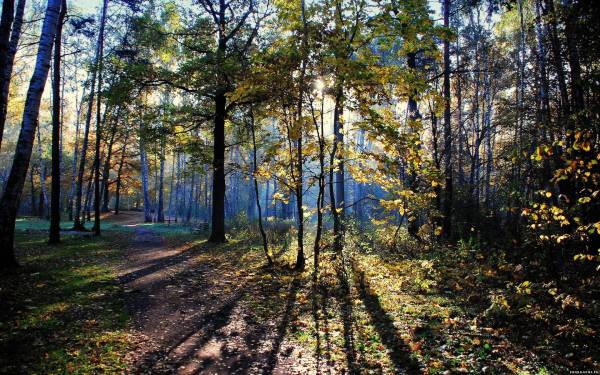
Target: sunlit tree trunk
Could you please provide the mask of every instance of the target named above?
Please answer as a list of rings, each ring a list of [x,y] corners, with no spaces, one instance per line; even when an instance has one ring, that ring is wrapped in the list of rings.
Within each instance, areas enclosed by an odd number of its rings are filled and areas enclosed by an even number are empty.
[[[15,57],[22,29],[24,12],[26,0],[19,0],[12,25],[12,30],[8,44],[8,49],[4,52],[4,45],[7,30],[4,26],[8,24],[8,18],[5,25],[5,19],[4,8],[6,8],[6,17],[10,17],[13,13],[9,10],[14,1],[5,0],[3,4],[2,23],[0,26],[0,112],[0,148],[1,148],[8,107],[8,103],[9,91]],[[10,25],[8,29],[10,32]]]
[[[108,142],[106,146],[107,150],[107,154],[104,162],[102,176],[101,192],[102,200],[102,204],[101,211],[105,213],[109,212],[109,200],[110,196],[109,193],[111,162],[113,154],[113,148],[119,119],[121,110],[120,106],[115,115],[111,120],[112,124],[110,131],[110,137]]]
[[[115,192],[115,215],[119,214],[120,206],[121,187],[122,183],[122,172],[126,155],[127,144],[129,133],[129,128],[126,132],[121,150],[120,160],[117,172]]]

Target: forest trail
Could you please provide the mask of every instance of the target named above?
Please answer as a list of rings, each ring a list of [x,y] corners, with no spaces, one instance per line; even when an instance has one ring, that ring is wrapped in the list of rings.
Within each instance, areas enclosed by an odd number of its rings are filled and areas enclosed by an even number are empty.
[[[125,254],[126,259],[119,272],[119,278],[125,290],[127,307],[132,318],[136,350],[128,355],[132,373],[220,374],[263,373],[285,374],[306,372],[299,369],[308,367],[292,362],[294,347],[283,345],[285,332],[279,328],[278,319],[290,320],[287,316],[272,319],[268,324],[255,321],[255,315],[245,299],[257,285],[251,282],[253,275],[241,276],[228,268],[232,265],[202,254],[210,247],[206,242],[177,244],[172,240],[167,240],[148,227],[141,224],[135,230]],[[132,217],[120,219],[122,223],[131,221]]]

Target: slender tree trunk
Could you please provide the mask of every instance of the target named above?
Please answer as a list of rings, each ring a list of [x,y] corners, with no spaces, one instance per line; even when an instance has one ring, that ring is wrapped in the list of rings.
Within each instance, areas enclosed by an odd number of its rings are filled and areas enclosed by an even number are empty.
[[[324,92],[321,92],[321,101],[320,120],[318,124],[315,120],[315,128],[318,140],[319,150],[319,160],[318,191],[316,207],[317,213],[317,224],[313,249],[314,269],[313,280],[317,280],[318,275],[320,251],[321,251],[321,242],[323,223],[323,213],[325,190],[325,150],[324,127]],[[315,116],[312,117],[316,120]]]
[[[453,194],[452,157],[453,150],[452,143],[451,111],[450,106],[451,102],[450,83],[450,43],[447,37],[444,41],[444,79],[443,83],[444,93],[444,170],[445,183],[444,190],[445,195],[444,199],[443,214],[444,218],[443,223],[443,233],[446,238],[451,238],[452,234],[452,216]],[[449,28],[450,6],[450,0],[444,0],[444,27]]]
[[[98,75],[98,85],[96,111],[96,133],[95,156],[94,191],[94,224],[93,228],[94,234],[98,236],[101,234],[100,215],[101,194],[100,193],[100,148],[102,131],[101,112],[102,97],[101,94],[103,79],[103,62],[104,40],[104,34],[107,14],[108,0],[104,0],[103,4],[102,19],[100,27],[100,31],[98,44],[99,52],[97,63]]]
[[[75,200],[74,224],[73,227],[74,230],[86,230],[81,221],[83,186],[84,180],[83,182],[89,138],[89,131],[91,123],[94,100],[96,80],[100,53],[100,43],[98,43],[95,54],[94,66],[92,70],[90,90],[88,99],[85,125],[80,158],[77,182]],[[103,7],[101,18],[101,28],[105,21],[105,13]],[[99,35],[99,42],[100,40],[100,33]]]
[[[14,252],[14,236],[15,222],[19,203],[30,161],[38,121],[41,99],[48,74],[53,45],[56,32],[61,4],[61,0],[48,0],[47,8],[42,28],[35,67],[30,83],[25,102],[22,125],[16,147],[12,166],[0,203],[0,268],[15,267],[17,263]]]
[[[12,16],[12,12],[10,9],[15,0],[6,0],[3,4],[2,23],[0,26],[0,150],[2,145],[3,133],[7,114],[9,91],[15,57],[22,28],[24,11],[26,0],[19,0],[14,18],[10,40],[5,56],[4,45],[7,29],[5,27],[5,7],[6,9],[6,18]],[[8,30],[10,30],[10,25],[8,25]],[[7,18],[6,24],[9,23]]]
[[[300,125],[300,133],[297,140],[296,151],[296,171],[295,190],[298,219],[297,217],[298,227],[297,239],[298,247],[295,268],[298,270],[304,270],[305,266],[304,243],[303,244],[304,234],[304,219],[303,196],[303,152],[302,148],[303,138],[303,125]],[[299,80],[299,87],[298,100],[296,112],[298,122],[302,122],[304,88],[305,82],[304,82],[308,56],[308,27],[305,10],[305,1],[301,0],[301,9],[303,26],[302,45],[302,55],[301,70]]]
[[[148,181],[149,175],[147,155],[144,138],[145,138],[144,129],[143,119],[140,119],[140,138],[139,142],[140,152],[141,172],[142,182],[143,199],[144,203],[144,220],[147,224],[152,222],[151,207],[152,205],[149,193],[148,186]]]
[[[555,69],[561,101],[561,113],[563,121],[568,121],[570,114],[570,104],[567,90],[566,79],[566,75],[562,58],[561,47],[557,29],[557,18],[553,0],[544,0],[546,5],[544,15],[547,16],[548,22],[548,26],[550,38],[553,57],[553,64]]]
[[[121,108],[119,107],[114,118],[112,120],[112,124],[110,132],[110,137],[107,146],[107,155],[103,165],[102,180],[101,188],[102,202],[101,212],[105,213],[109,212],[109,193],[111,162],[112,157],[113,153],[113,148],[116,134],[117,130],[117,126],[119,119]]]
[[[62,28],[67,9],[67,5],[66,0],[62,0],[61,9],[59,16],[54,48],[53,87],[52,131],[52,177],[51,208],[49,238],[49,244],[55,244],[60,242],[60,184],[61,180],[60,161],[60,151],[61,103],[61,92],[60,88],[61,78],[61,62]]]
[[[30,214],[31,216],[35,216],[37,215],[36,211],[35,190],[34,180],[33,173],[34,175],[33,164],[29,170],[30,184],[31,191],[30,189],[31,196],[31,200],[30,204],[31,204]]]
[[[176,154],[174,149],[173,153],[173,157],[171,171],[171,176],[169,192],[168,212],[169,218],[168,220],[170,224],[170,222],[173,215],[172,214],[172,209],[173,191],[175,175],[175,168]]]
[[[162,223],[164,222],[164,214],[163,210],[164,202],[164,190],[163,192],[164,184],[164,176],[165,154],[165,141],[164,136],[161,139],[160,165],[159,170],[160,170],[159,174],[158,195],[158,203],[157,222]]]
[[[190,185],[189,197],[189,201],[186,219],[185,221],[186,223],[190,223],[192,216],[192,210],[195,202],[194,200],[194,196],[195,180],[196,174],[194,170],[192,170]]]
[[[119,214],[120,206],[120,193],[122,182],[121,183],[122,176],[122,172],[126,154],[127,143],[129,134],[129,130],[127,130],[124,138],[119,165],[117,172],[116,182],[115,199],[115,215]]]
[[[570,82],[572,97],[572,103],[573,113],[580,117],[584,115],[581,111],[583,110],[585,105],[584,100],[584,94],[583,83],[581,77],[581,69],[577,37],[578,33],[577,27],[579,14],[578,10],[579,4],[574,4],[572,0],[565,0],[565,30],[567,53],[570,70]]]
[[[336,195],[335,167],[335,163],[340,145],[340,139],[337,135],[339,132],[341,111],[342,107],[341,103],[343,92],[341,87],[339,87],[336,92],[334,110],[334,117],[333,121],[334,125],[334,136],[333,145],[330,157],[329,173],[330,187],[329,185],[330,203],[333,220],[334,251],[338,254],[342,251],[342,220],[340,216],[341,212],[339,209],[340,205],[338,201],[341,192],[338,190]]]
[[[46,168],[45,164],[43,160],[43,154],[41,140],[40,128],[38,125],[37,130],[37,146],[39,162],[40,182],[40,190],[41,194],[40,198],[40,210],[39,214],[41,218],[48,218],[48,211],[49,207],[48,196],[46,185]]]
[[[261,236],[263,244],[263,250],[269,266],[273,266],[273,261],[269,253],[267,236],[263,226],[262,213],[260,201],[258,181],[256,178],[253,178],[254,189],[255,193],[255,200],[258,212],[258,221],[259,229]],[[250,121],[249,121],[252,139],[252,143],[253,149],[252,148],[253,168],[253,174],[254,176],[257,172],[258,165],[257,160],[257,148],[255,130],[255,123],[252,108],[250,108],[249,115]]]
[[[414,89],[410,94],[407,101],[407,106],[408,118],[411,123],[415,123],[421,119],[421,115],[418,108],[418,92]],[[418,220],[413,220],[408,222],[408,231],[410,235],[418,239],[419,239],[418,232],[419,227]],[[416,60],[416,53],[407,53],[407,66],[411,71],[415,71],[417,67]],[[409,176],[409,185],[412,190],[416,192],[417,186],[416,170],[414,171],[413,167],[410,167]]]
[[[77,177],[77,166],[79,149],[80,133],[80,123],[81,113],[83,106],[85,95],[85,85],[84,87],[83,94],[81,98],[81,102],[76,103],[77,110],[75,122],[76,128],[75,133],[75,143],[73,153],[72,173],[71,178],[71,185],[68,197],[68,209],[69,221],[73,220],[74,199],[76,187]]]
[[[462,90],[462,80],[461,73],[457,72],[456,75],[456,86],[457,108],[457,117],[458,143],[459,141],[458,150],[458,184],[462,186],[465,182],[464,163],[463,164],[464,156],[464,148],[465,140],[464,142],[463,119],[463,113]],[[456,65],[458,69],[461,65],[460,56],[460,46],[458,40],[457,42]]]

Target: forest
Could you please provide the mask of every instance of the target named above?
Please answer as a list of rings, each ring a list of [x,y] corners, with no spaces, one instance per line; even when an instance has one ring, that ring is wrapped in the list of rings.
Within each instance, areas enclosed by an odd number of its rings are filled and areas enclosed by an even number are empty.
[[[0,27],[0,374],[600,374],[600,1],[585,0],[2,0]]]

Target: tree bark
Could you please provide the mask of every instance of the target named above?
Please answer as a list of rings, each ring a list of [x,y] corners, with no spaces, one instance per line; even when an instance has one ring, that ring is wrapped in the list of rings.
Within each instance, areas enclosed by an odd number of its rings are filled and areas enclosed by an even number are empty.
[[[117,172],[116,182],[115,197],[115,215],[119,214],[120,206],[120,193],[122,182],[121,183],[122,175],[122,171],[126,155],[126,150],[129,133],[129,131],[127,130],[124,138],[119,165]]]
[[[54,47],[53,88],[52,128],[52,175],[51,206],[49,240],[49,244],[55,244],[60,242],[60,184],[61,180],[60,161],[61,97],[61,92],[60,88],[61,80],[61,58],[62,30],[63,24],[67,9],[67,5],[66,0],[62,0],[61,9],[58,21]]]
[[[159,170],[160,170],[159,174],[158,195],[157,222],[162,223],[164,222],[164,190],[163,192],[164,186],[164,176],[165,154],[165,140],[163,135],[161,139],[160,165]]]
[[[100,53],[100,43],[98,42],[95,53],[94,66],[92,72],[90,90],[87,109],[85,126],[80,158],[77,182],[75,204],[74,221],[73,230],[86,230],[81,221],[83,187],[83,182],[89,138],[89,130],[91,122],[95,91],[95,87]],[[105,22],[105,12],[103,7],[101,18],[101,33]],[[99,42],[100,40],[100,32],[99,34]]]
[[[6,57],[0,57],[0,150],[2,145],[3,133],[7,114],[9,91],[15,57],[21,33],[26,0],[19,0],[12,25],[12,29]],[[14,5],[14,1],[5,1],[3,6],[2,23],[0,27],[0,34],[2,34],[0,45],[4,42],[5,31],[4,26],[4,7],[7,7],[7,14],[12,2]],[[0,50],[3,50],[4,46],[0,46]],[[0,55],[4,55],[1,51]]]
[[[110,198],[109,193],[111,162],[112,157],[113,153],[113,148],[121,109],[120,106],[112,120],[111,119],[112,124],[110,132],[110,137],[106,147],[107,147],[107,155],[104,162],[102,176],[101,192],[102,198],[102,203],[101,212],[105,213],[109,212],[109,202]]]
[[[445,192],[443,211],[443,235],[448,239],[452,237],[452,216],[453,194],[452,157],[453,150],[452,145],[451,108],[450,107],[451,102],[450,83],[450,42],[447,37],[443,42],[444,52],[444,79],[443,83],[444,93],[444,175],[445,179],[444,194]],[[444,14],[444,26],[449,29],[450,5],[450,0],[444,0],[443,12]]]
[[[144,222],[148,223],[152,223],[151,207],[152,205],[148,189],[148,181],[149,175],[147,155],[144,138],[145,138],[144,130],[143,119],[140,119],[140,131],[139,140],[140,154],[141,170],[142,186],[144,206]]]
[[[43,152],[42,147],[40,129],[38,125],[37,130],[37,148],[39,161],[40,183],[40,208],[39,212],[40,218],[46,219],[48,218],[49,210],[48,212],[49,207],[48,196],[46,184],[46,168],[45,164],[43,160]]]
[[[48,74],[53,45],[57,28],[61,0],[48,0],[47,8],[41,32],[35,67],[28,90],[24,108],[22,125],[16,147],[12,166],[0,204],[0,268],[15,267],[17,263],[14,252],[14,234],[16,215],[30,160],[36,131],[38,124],[39,111],[41,99]]]
[[[258,181],[254,176],[253,181],[255,194],[255,200],[258,212],[258,221],[259,229],[261,236],[263,244],[263,250],[269,266],[273,266],[273,261],[269,253],[267,236],[263,226],[262,213],[260,201]],[[251,107],[249,112],[250,122],[249,120],[252,139],[252,143],[253,149],[252,148],[253,166],[253,175],[257,174],[257,150],[255,130],[255,124],[253,112]]]
[[[211,233],[209,238],[209,242],[218,243],[222,243],[226,242],[225,233],[225,191],[226,187],[225,180],[225,129],[226,107],[226,97],[224,92],[218,92],[215,99],[214,135],[213,156],[213,174],[212,203],[212,214]]]
[[[98,80],[96,112],[96,132],[95,155],[94,191],[94,223],[93,228],[94,234],[98,236],[101,234],[100,215],[101,194],[100,193],[100,148],[102,128],[101,113],[102,95],[101,95],[103,79],[103,62],[104,40],[104,34],[107,14],[108,0],[104,0],[102,14],[98,44],[99,51],[97,63],[98,75]]]

